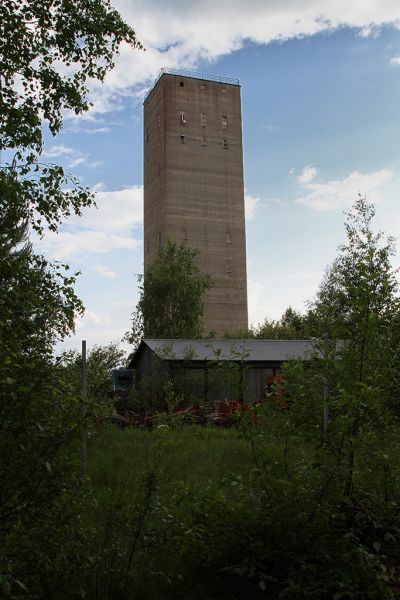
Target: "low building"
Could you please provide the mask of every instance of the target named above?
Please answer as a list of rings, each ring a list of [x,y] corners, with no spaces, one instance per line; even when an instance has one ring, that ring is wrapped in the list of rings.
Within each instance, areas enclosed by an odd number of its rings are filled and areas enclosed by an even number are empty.
[[[248,340],[226,339],[143,339],[130,361],[129,368],[134,369],[136,386],[147,387],[149,393],[162,395],[162,389],[167,381],[173,381],[174,393],[184,395],[187,403],[194,402],[198,399],[213,402],[221,400],[243,400],[247,403],[258,402],[265,398],[267,382],[281,373],[282,364],[290,359],[309,360],[318,350],[319,344],[310,340]]]

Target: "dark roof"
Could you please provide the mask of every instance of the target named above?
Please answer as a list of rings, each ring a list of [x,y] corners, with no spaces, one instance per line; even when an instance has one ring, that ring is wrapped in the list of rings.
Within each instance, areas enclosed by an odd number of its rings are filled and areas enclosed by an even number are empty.
[[[130,367],[134,366],[145,346],[149,347],[159,358],[166,360],[183,360],[206,361],[220,360],[239,361],[282,362],[291,358],[300,359],[310,358],[313,353],[317,352],[322,340],[249,340],[227,339],[144,339],[132,357]]]

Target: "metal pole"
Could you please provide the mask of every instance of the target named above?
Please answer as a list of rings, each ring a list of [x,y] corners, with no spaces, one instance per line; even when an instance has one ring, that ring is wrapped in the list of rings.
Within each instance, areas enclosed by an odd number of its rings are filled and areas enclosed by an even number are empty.
[[[86,476],[87,470],[87,444],[86,421],[86,412],[87,376],[86,351],[86,340],[82,340],[82,395],[81,410],[82,428],[81,451],[81,476],[83,480]]]
[[[327,376],[325,375],[324,383],[323,396],[323,425],[324,433],[326,436],[329,419],[329,410],[327,402],[328,396],[328,385]],[[328,335],[326,332],[323,336],[324,344],[324,359],[326,362],[328,355]]]

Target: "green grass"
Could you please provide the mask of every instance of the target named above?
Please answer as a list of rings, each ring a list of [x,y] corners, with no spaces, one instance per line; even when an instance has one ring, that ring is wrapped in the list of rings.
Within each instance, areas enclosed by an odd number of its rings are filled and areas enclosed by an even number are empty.
[[[355,467],[358,489],[367,493],[356,496],[354,514],[362,521],[358,534],[364,538],[359,544],[357,536],[347,538],[346,519],[353,518],[353,509],[342,503],[343,475],[339,469],[331,482],[330,474],[336,462],[323,445],[308,444],[295,432],[287,440],[281,428],[274,430],[272,421],[266,421],[263,428],[224,429],[191,426],[178,428],[162,427],[152,431],[107,429],[93,435],[88,444],[88,472],[94,500],[82,517],[85,525],[95,532],[93,551],[97,565],[83,584],[88,600],[116,598],[123,600],[216,600],[281,598],[280,591],[289,589],[289,577],[295,577],[297,587],[317,589],[317,596],[304,594],[297,597],[331,599],[336,584],[331,577],[350,578],[349,588],[361,590],[347,597],[364,598],[364,588],[376,587],[370,598],[386,598],[379,577],[382,569],[372,543],[378,541],[381,546],[393,520],[385,498],[384,488],[388,480],[388,495],[397,498],[398,445],[373,436],[368,440],[363,435]],[[324,593],[318,596],[319,577],[312,575],[319,564],[321,551],[333,572],[327,572]],[[258,468],[249,436],[253,436]],[[381,452],[384,447],[394,448],[388,455]],[[390,481],[385,464],[391,464]],[[262,591],[268,582],[269,596]],[[365,547],[370,554],[362,559]],[[298,563],[291,572],[294,558]],[[371,582],[365,578],[371,573]]]
[[[200,428],[194,426],[179,430],[162,429],[151,432],[133,429],[129,430],[106,430],[92,439],[89,445],[88,470],[94,487],[98,489],[106,487],[115,490],[120,486],[133,488],[155,460],[159,460],[164,479],[169,482],[178,480],[195,487],[207,481],[218,481],[229,473],[242,474],[248,473],[254,466],[250,444],[235,429]],[[261,452],[265,456],[265,448]]]

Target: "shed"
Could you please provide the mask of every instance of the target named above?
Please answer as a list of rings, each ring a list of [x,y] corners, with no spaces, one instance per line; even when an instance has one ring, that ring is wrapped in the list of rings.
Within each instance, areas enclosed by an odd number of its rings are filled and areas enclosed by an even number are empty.
[[[250,340],[228,339],[143,339],[130,361],[129,367],[134,369],[136,383],[140,386],[147,383],[154,393],[160,393],[160,389],[166,380],[172,380],[176,393],[184,394],[188,401],[192,402],[199,398],[206,399],[211,402],[224,399],[233,400],[242,399],[248,403],[257,402],[265,398],[265,389],[269,378],[279,374],[283,363],[289,359],[308,360],[316,353],[321,355],[319,350],[320,340]]]

